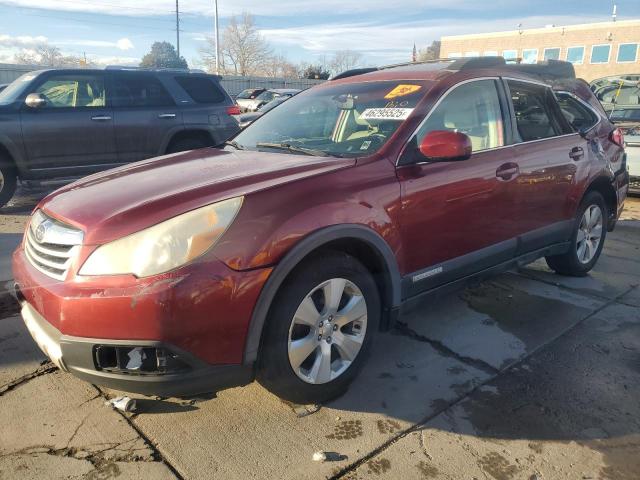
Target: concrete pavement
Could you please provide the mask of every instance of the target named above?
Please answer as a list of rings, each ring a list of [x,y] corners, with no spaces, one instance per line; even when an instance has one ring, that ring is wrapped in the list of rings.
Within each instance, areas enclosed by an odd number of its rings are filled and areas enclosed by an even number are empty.
[[[122,393],[94,387],[56,370],[40,355],[20,321],[7,306],[0,313],[0,479],[7,478],[262,478],[453,478],[523,479],[576,478],[634,478],[640,468],[640,362],[640,228],[626,224],[608,237],[605,253],[592,275],[581,279],[565,278],[549,272],[543,261],[494,278],[475,287],[407,308],[395,330],[378,336],[369,362],[346,396],[325,406],[297,406],[284,403],[255,384],[218,393],[217,398],[194,401],[139,398],[136,414],[122,414],[104,405],[105,399]],[[319,450],[330,452],[330,462],[312,462],[312,454]]]

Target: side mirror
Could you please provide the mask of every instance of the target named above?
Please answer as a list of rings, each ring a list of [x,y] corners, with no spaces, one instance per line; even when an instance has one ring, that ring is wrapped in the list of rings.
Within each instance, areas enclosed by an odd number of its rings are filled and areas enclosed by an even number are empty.
[[[42,95],[37,93],[32,93],[28,95],[25,100],[25,103],[28,107],[36,109],[45,106],[47,102],[46,98]]]
[[[471,139],[465,134],[459,132],[439,130],[433,131],[427,134],[422,141],[419,147],[420,153],[430,161],[437,162],[460,161],[470,159],[472,152],[472,146]]]

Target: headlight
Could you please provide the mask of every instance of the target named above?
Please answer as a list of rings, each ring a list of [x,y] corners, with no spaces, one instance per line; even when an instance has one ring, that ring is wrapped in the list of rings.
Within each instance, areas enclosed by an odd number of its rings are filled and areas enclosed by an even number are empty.
[[[202,255],[213,246],[232,223],[242,204],[243,197],[237,197],[191,211],[97,248],[89,257],[80,270],[79,275],[105,275],[132,274],[138,277],[143,277],[163,273],[185,264]]]

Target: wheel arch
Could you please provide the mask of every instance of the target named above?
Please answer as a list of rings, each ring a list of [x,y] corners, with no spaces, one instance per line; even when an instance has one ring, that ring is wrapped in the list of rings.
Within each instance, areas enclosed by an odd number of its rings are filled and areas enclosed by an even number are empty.
[[[593,180],[589,185],[582,196],[581,201],[591,192],[595,191],[601,194],[603,197],[608,210],[607,228],[610,232],[615,225],[617,216],[618,204],[618,199],[616,190],[610,178],[604,176],[600,176]]]
[[[162,149],[162,153],[165,154],[169,152],[172,146],[177,142],[190,138],[198,138],[211,145],[214,145],[216,141],[211,132],[205,129],[193,128],[187,128],[185,129],[181,129],[169,135]]]
[[[391,322],[399,311],[401,300],[401,278],[395,256],[389,246],[379,234],[367,227],[355,224],[326,227],[306,237],[287,253],[274,269],[262,290],[254,308],[245,342],[244,363],[251,364],[257,360],[261,345],[263,329],[274,299],[282,284],[293,270],[306,259],[325,250],[341,251],[356,257],[371,272],[379,289],[383,311],[383,318],[381,324],[383,328]]]

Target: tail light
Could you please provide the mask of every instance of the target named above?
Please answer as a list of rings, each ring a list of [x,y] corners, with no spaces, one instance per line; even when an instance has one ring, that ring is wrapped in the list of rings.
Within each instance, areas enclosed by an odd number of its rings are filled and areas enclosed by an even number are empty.
[[[612,142],[621,147],[624,147],[624,135],[621,129],[620,128],[616,128],[610,133],[609,138]]]
[[[241,113],[240,107],[238,105],[234,105],[226,108],[226,111],[228,115],[240,115]]]

